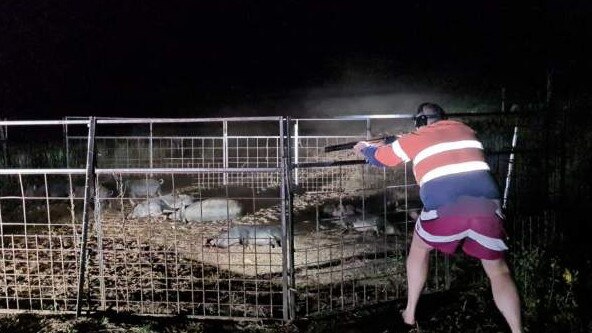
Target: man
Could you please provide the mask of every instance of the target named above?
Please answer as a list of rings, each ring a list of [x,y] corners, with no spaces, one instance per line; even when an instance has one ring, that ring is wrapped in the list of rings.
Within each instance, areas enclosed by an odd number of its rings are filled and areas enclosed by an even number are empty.
[[[364,141],[359,142],[353,149],[374,166],[395,166],[404,162],[412,162],[414,175],[420,187],[420,196],[424,207],[417,221],[407,261],[408,300],[406,308],[402,313],[403,321],[409,325],[416,325],[416,306],[427,277],[429,262],[429,252],[433,249],[452,255],[460,244],[467,255],[480,259],[491,284],[494,300],[513,332],[521,332],[520,302],[516,288],[503,254],[507,247],[503,241],[504,235],[502,215],[499,208],[500,196],[498,187],[484,158],[482,143],[477,140],[473,130],[461,122],[446,119],[445,111],[438,104],[424,103],[419,106],[415,119],[416,131],[401,136],[390,144],[374,145]]]

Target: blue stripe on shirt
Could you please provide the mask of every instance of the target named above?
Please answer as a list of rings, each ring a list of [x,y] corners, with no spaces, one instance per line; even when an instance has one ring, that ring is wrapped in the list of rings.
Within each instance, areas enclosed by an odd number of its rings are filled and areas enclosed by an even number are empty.
[[[442,205],[456,201],[461,196],[482,197],[490,199],[500,199],[500,194],[499,189],[497,184],[490,172],[486,171],[475,171],[451,175],[437,178],[429,181],[420,187],[420,196],[426,210],[436,209]]]

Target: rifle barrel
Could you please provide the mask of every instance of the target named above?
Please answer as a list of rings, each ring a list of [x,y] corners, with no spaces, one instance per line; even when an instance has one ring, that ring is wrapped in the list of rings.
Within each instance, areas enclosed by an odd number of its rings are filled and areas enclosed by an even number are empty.
[[[306,162],[304,163],[292,164],[293,169],[294,168],[302,168],[325,167],[332,167],[337,166],[356,165],[365,164],[368,162],[365,160],[345,160],[341,161],[332,161],[310,162]]]
[[[351,141],[353,142],[348,142],[340,144],[326,146],[324,149],[324,152],[329,152],[345,150],[351,149],[360,141]],[[392,141],[396,140],[396,136],[394,135],[389,135],[391,136],[386,136],[372,139],[364,140],[362,141],[371,142],[377,142],[382,141],[388,144],[394,142]]]
[[[324,152],[329,152],[345,150],[352,149],[357,144],[357,140],[356,142],[348,142],[346,143],[333,145],[327,146],[324,148]]]

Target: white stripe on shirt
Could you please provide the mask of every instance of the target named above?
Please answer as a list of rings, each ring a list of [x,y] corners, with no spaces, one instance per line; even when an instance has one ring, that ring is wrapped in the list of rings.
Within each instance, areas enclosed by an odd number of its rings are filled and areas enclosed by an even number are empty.
[[[473,161],[471,162],[467,162],[452,164],[447,165],[435,168],[424,175],[419,182],[420,186],[431,180],[444,176],[466,172],[473,171],[486,170],[490,170],[489,166],[486,162],[480,161]]]
[[[410,160],[409,156],[406,154],[400,145],[400,144],[397,140],[391,144],[394,154],[400,158],[403,162],[409,162]]]
[[[460,140],[462,141],[447,142],[436,144],[428,147],[419,152],[416,156],[413,161],[414,165],[418,164],[422,160],[436,154],[452,150],[455,150],[467,148],[472,148],[483,149],[482,145],[479,141],[475,140]]]

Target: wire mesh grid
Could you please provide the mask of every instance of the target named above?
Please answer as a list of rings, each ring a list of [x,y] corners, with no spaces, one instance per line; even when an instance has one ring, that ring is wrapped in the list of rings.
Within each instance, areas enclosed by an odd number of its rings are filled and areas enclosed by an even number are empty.
[[[79,222],[76,218],[71,219],[67,216],[57,216],[53,207],[49,208],[41,214],[34,214],[22,213],[23,208],[13,205],[3,196],[1,223],[0,231],[2,239],[1,250],[2,263],[0,267],[3,283],[0,293],[3,300],[1,307],[5,309],[30,310],[38,309],[60,311],[71,311],[76,307],[77,286],[78,248]],[[63,206],[68,203],[56,203],[48,199],[49,206]],[[37,207],[33,209],[44,209],[44,207]],[[15,216],[13,212],[20,213]],[[18,217],[22,214],[22,220]]]
[[[123,184],[135,176],[136,180],[163,178],[162,191],[166,193],[178,193],[178,198],[189,194],[196,202],[185,208],[183,217],[175,216],[175,212],[139,212],[138,216],[131,216],[130,211],[137,212],[130,200],[142,203],[154,199],[140,196],[132,197],[129,189],[120,191],[120,196],[109,199],[111,204],[109,209],[99,211],[100,216],[96,218],[95,234],[91,238],[91,250],[89,279],[90,297],[89,302],[91,309],[123,311],[144,314],[184,314],[192,316],[224,318],[281,318],[283,306],[282,295],[282,261],[281,242],[281,198],[275,193],[257,192],[255,187],[257,183],[256,170],[252,170],[250,186],[244,182],[246,176],[242,176],[243,183],[238,186],[221,184],[214,190],[199,190],[187,185],[187,174],[167,175],[129,174],[114,176]],[[255,232],[260,231],[259,236],[236,234],[231,231],[238,226]],[[278,231],[271,236],[263,230],[264,226],[272,226]],[[106,184],[113,175],[106,175],[100,179]],[[237,246],[216,243],[218,239]],[[233,211],[232,205],[240,206],[240,212]],[[212,211],[207,209],[216,209],[217,216],[212,217]],[[265,246],[255,246],[256,242],[264,242]],[[195,205],[202,206],[201,210],[192,209]],[[216,205],[206,206],[208,202]],[[271,242],[270,237],[277,243]]]
[[[326,168],[314,167],[293,170],[293,178],[299,192],[292,203],[294,232],[294,266],[295,310],[298,316],[312,316],[333,311],[344,310],[404,296],[405,273],[404,264],[413,222],[412,213],[420,208],[418,191],[408,167],[396,168],[377,168],[359,165]],[[307,119],[306,121],[296,120],[292,158],[299,164],[334,160],[338,161],[360,159],[350,150],[324,153],[327,146],[368,139],[372,132],[366,119],[362,119],[357,123],[348,121]],[[406,123],[392,124],[391,132],[398,132],[406,128]],[[330,135],[319,135],[325,128],[330,128]],[[436,276],[442,268],[436,264]],[[379,121],[374,121],[373,125],[380,127]]]
[[[279,167],[281,163],[279,136],[248,137],[145,137],[116,137],[102,136],[96,138],[97,156],[97,168],[142,168],[148,166],[155,168],[267,168]],[[79,136],[68,137],[72,165],[82,165],[84,160],[84,148],[87,138]],[[203,187],[212,188],[217,186],[224,178],[224,174],[203,173],[195,176],[196,183]],[[268,175],[261,177],[260,190],[279,185],[279,178]],[[240,182],[241,174],[232,174],[234,182]]]
[[[72,312],[76,310],[78,291],[78,276],[80,257],[80,239],[85,199],[86,169],[66,169],[63,148],[59,141],[50,142],[52,148],[39,151],[46,143],[40,143],[36,145],[19,134],[48,133],[56,130],[56,123],[39,131],[38,126],[27,131],[16,131],[7,124],[6,128],[13,131],[7,158],[3,160],[0,178],[0,312],[19,311],[39,311]],[[28,152],[37,152],[37,155],[21,158],[21,151]],[[23,169],[23,167],[38,167],[35,169]],[[31,165],[34,160],[37,164]]]

